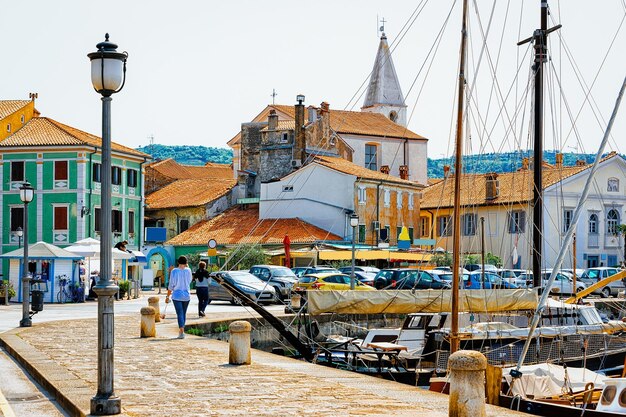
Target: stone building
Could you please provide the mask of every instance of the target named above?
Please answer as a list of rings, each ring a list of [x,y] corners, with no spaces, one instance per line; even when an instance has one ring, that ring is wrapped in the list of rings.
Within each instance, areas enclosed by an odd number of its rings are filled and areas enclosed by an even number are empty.
[[[409,130],[406,126],[406,107],[385,35],[383,33],[363,105],[361,111],[331,110],[329,104],[324,102],[318,107],[304,105],[304,96],[298,95],[295,106],[269,105],[250,122],[242,124],[240,132],[227,143],[233,150],[233,174],[239,178],[240,196],[250,198],[258,197],[262,183],[279,179],[304,165],[316,156],[337,156],[374,171],[384,170],[393,176],[400,177],[423,184],[427,184],[427,139]]]

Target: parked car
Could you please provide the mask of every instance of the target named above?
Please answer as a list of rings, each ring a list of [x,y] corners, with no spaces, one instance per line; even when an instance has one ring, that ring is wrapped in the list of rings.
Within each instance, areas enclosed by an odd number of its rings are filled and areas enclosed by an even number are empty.
[[[498,268],[494,265],[486,264],[483,265],[479,264],[467,264],[463,266],[465,267],[464,268],[470,272],[483,269],[490,272],[496,273],[498,272]]]
[[[295,285],[295,290],[312,290],[316,289],[323,290],[350,290],[351,284],[351,277],[348,275],[337,272],[337,273],[332,272],[328,273],[316,273],[303,275]],[[372,287],[364,284],[357,280],[355,282],[355,290],[365,291],[376,290]]]
[[[279,300],[283,300],[289,297],[294,283],[297,282],[298,278],[291,269],[283,266],[267,265],[256,265],[250,268],[249,272],[261,280],[270,284],[275,290]]]
[[[520,275],[524,273],[531,272],[526,270],[520,269],[500,269],[497,274],[504,280],[515,285],[519,288],[523,288],[527,287],[527,280],[524,278],[520,278]]]
[[[374,285],[378,289],[451,289],[451,284],[439,278],[438,276],[422,270],[405,268],[382,269],[376,276]]]
[[[380,270],[379,268],[368,266],[355,266],[355,271],[367,272],[368,273],[372,273],[377,274]],[[351,272],[351,266],[350,266],[339,267],[339,271],[346,274],[350,274]]]
[[[215,300],[224,301],[228,301],[234,305],[240,304],[236,298],[214,279],[213,277],[217,275],[224,279],[227,282],[236,287],[258,303],[270,303],[276,300],[277,296],[274,287],[263,281],[246,271],[221,271],[212,273],[209,279],[209,290],[208,303]]]
[[[491,272],[484,272],[477,270],[468,274],[466,280],[464,275],[463,288],[468,289],[513,289],[518,288],[516,285],[502,279],[498,274]]]
[[[575,292],[573,288],[573,281],[569,275],[558,271],[554,282],[550,290],[550,293],[555,294],[573,294],[581,291],[587,288],[586,284],[578,279],[577,279]],[[527,287],[533,287],[533,273],[529,271],[520,275],[519,279],[523,279],[527,281]],[[542,272],[542,287],[546,286],[552,270],[544,269]]]
[[[584,273],[577,279],[583,282],[588,286],[592,285],[603,279],[607,278],[619,272],[619,268],[607,267],[587,268]],[[593,294],[598,294],[605,298],[617,295],[619,291],[624,290],[624,284],[621,279],[610,283],[601,288],[593,291]]]
[[[355,275],[360,282],[362,283],[373,287],[375,281],[376,273],[367,272],[361,271],[355,271]],[[346,275],[350,275],[349,273]]]
[[[326,266],[310,266],[306,267],[295,267],[291,269],[298,278],[299,278],[306,274],[319,273],[327,272],[340,273],[340,271],[335,268]]]

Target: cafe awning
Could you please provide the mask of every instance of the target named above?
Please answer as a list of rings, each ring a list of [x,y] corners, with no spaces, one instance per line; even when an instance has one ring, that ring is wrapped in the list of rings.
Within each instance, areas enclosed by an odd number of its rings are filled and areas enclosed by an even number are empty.
[[[355,259],[362,260],[372,260],[403,261],[426,262],[430,261],[432,255],[424,253],[406,252],[383,250],[355,250]],[[352,252],[347,250],[319,250],[319,260],[326,260],[330,261],[341,260],[350,260],[352,257]]]

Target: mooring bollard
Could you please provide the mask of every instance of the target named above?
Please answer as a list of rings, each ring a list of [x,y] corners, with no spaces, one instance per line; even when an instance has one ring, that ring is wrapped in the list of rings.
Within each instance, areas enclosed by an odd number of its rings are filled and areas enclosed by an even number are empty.
[[[250,334],[251,330],[251,326],[249,322],[245,321],[234,321],[229,326],[229,331],[230,335],[229,342],[229,364],[238,365],[246,364],[247,365],[251,364]]]
[[[152,337],[156,337],[156,332],[155,319],[156,313],[153,307],[147,306],[149,307],[141,307],[141,329],[140,336],[143,338]]]
[[[156,296],[152,296],[148,298],[148,302],[149,306],[155,309],[155,322],[159,322],[161,321],[160,314],[160,298]]]
[[[451,372],[450,377],[449,417],[486,417],[485,404],[485,370],[487,365],[487,361],[484,355],[476,351],[460,350],[449,356],[448,363]]]

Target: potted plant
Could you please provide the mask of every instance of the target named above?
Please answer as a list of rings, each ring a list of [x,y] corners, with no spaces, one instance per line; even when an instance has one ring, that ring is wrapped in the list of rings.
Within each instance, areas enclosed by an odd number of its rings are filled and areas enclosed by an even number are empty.
[[[16,296],[16,293],[12,285],[9,281],[0,280],[0,304],[4,304],[5,302],[5,297],[6,297],[5,293],[7,286],[7,282],[8,284],[8,300],[10,301],[11,298]]]
[[[126,280],[122,281],[120,281],[118,285],[119,287],[119,295],[120,299],[123,299],[129,290],[130,288],[130,281]]]

